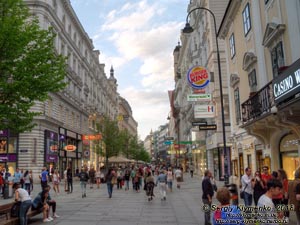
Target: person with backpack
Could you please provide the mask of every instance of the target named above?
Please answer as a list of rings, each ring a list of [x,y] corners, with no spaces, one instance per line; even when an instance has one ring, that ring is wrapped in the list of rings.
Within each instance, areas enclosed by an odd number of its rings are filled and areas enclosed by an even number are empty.
[[[85,168],[82,168],[80,174],[79,172],[80,183],[82,194],[82,198],[86,197],[86,185],[89,178],[89,177],[88,173],[83,169]]]

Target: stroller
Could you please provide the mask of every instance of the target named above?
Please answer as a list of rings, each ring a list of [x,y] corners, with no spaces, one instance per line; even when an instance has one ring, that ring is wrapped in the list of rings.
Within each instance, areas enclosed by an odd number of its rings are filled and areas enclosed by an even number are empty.
[[[148,201],[151,201],[153,199],[154,195],[153,193],[155,184],[153,183],[155,182],[150,182],[146,183],[146,194],[148,197]]]

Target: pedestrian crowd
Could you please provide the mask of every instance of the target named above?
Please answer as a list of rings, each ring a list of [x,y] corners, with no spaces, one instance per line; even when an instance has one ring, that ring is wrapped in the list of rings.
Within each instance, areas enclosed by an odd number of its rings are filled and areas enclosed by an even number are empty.
[[[253,173],[250,167],[245,169],[245,174],[241,177],[240,196],[240,206],[237,201],[233,201],[233,192],[237,194],[237,190],[232,191],[229,187],[214,188],[212,172],[206,169],[202,183],[202,188],[203,194],[202,199],[204,206],[205,225],[218,224],[245,224],[252,221],[255,224],[289,224],[290,211],[295,211],[297,219],[297,224],[299,225],[300,221],[300,168],[296,169],[294,175],[294,180],[289,181],[286,173],[283,169],[279,169],[270,173],[268,166],[263,166],[262,171],[256,171]],[[212,199],[215,194],[216,191],[216,197],[220,204],[217,206],[212,205]],[[213,209],[213,217],[211,215]]]
[[[131,190],[138,193],[144,190],[149,202],[154,199],[154,188],[157,187],[159,191],[161,201],[166,201],[167,196],[167,192],[172,192],[173,184],[176,180],[178,190],[183,179],[183,169],[178,167],[167,167],[164,165],[157,166],[151,165],[133,165],[125,167],[112,167],[108,168],[106,173],[98,168],[83,166],[80,171],[78,168],[73,174],[71,167],[67,167],[63,172],[62,178],[58,170],[59,169],[43,167],[38,175],[41,191],[35,196],[31,195],[37,180],[33,181],[32,171],[16,168],[16,171],[12,174],[5,168],[0,168],[0,193],[3,197],[8,183],[13,184],[13,196],[18,206],[18,215],[20,219],[20,225],[27,225],[27,214],[29,210],[40,210],[43,214],[43,222],[50,222],[59,217],[56,211],[56,202],[50,194],[50,190],[52,189],[55,197],[61,194],[61,184],[66,194],[72,194],[73,190],[73,181],[74,177],[78,177],[80,184],[82,194],[82,198],[87,197],[87,184],[91,190],[95,187],[99,189],[101,184],[105,183],[107,188],[108,198],[112,198],[114,186],[120,190],[130,191]]]

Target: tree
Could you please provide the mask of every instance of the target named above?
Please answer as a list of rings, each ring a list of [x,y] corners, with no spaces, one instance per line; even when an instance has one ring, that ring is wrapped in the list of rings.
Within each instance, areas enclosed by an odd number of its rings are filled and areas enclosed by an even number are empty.
[[[108,165],[108,158],[113,157],[111,156],[116,156],[120,153],[121,143],[119,139],[119,130],[118,126],[117,121],[113,120],[106,116],[102,116],[101,120],[100,121],[96,123],[96,130],[100,131],[101,135],[102,133],[102,138],[103,146],[105,146],[105,149],[100,148],[100,147],[95,150],[100,149],[98,150],[102,152],[96,152],[98,154],[102,154],[105,155],[106,161],[106,169]]]
[[[45,101],[48,97],[48,92],[57,92],[61,90],[65,87],[64,79],[66,72],[66,58],[57,54],[54,45],[55,35],[51,27],[46,30],[42,30],[37,19],[30,15],[28,8],[25,6],[22,0],[0,0],[0,130],[7,129],[18,133],[30,130],[35,126],[32,123],[34,116],[39,115],[39,112],[30,111],[31,107],[38,101]]]

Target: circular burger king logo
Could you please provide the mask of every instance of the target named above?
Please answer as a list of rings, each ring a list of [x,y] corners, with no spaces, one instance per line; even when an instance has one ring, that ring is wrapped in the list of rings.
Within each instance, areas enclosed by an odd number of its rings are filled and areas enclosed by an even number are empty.
[[[201,89],[205,87],[209,84],[209,75],[208,70],[204,67],[198,66],[194,66],[188,71],[187,75],[187,79],[189,83],[193,88],[197,89]]]

